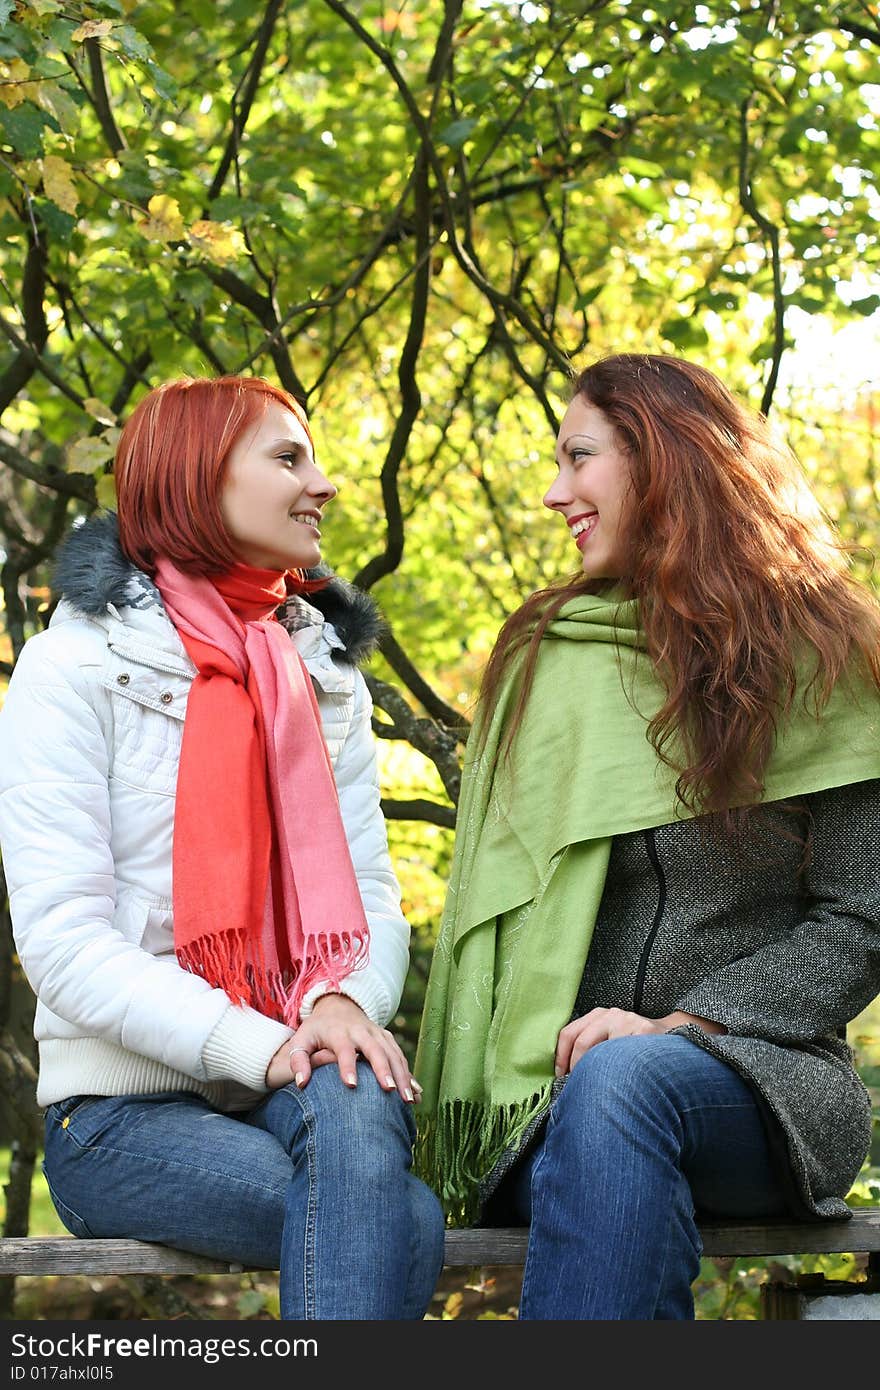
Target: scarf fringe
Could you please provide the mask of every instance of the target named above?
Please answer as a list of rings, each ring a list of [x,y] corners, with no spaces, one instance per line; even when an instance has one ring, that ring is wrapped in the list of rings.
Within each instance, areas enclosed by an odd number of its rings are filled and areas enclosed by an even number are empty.
[[[552,1080],[524,1101],[494,1105],[458,1099],[441,1103],[435,1115],[419,1116],[417,1137],[414,1149],[414,1171],[438,1193],[450,1226],[471,1225],[479,1219],[482,1202],[481,1187],[503,1156],[518,1145],[527,1129],[549,1107],[552,1090]]]
[[[263,1015],[297,1028],[304,995],[317,984],[326,980],[334,991],[340,991],[344,978],[364,962],[368,954],[368,942],[341,932],[316,933],[308,937],[304,959],[286,970],[266,968],[263,961],[247,958],[255,944],[245,929],[231,928],[220,933],[202,937],[176,950],[177,958],[183,968],[205,979],[212,987],[222,989],[234,1005],[251,1007]]]

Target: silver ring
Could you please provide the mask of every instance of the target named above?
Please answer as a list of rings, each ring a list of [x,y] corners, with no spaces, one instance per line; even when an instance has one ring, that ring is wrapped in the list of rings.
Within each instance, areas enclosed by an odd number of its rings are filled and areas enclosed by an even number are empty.
[[[294,1046],[289,1049],[289,1053],[288,1055],[292,1056],[296,1052],[302,1052],[307,1055],[309,1055],[308,1049],[302,1046]]]

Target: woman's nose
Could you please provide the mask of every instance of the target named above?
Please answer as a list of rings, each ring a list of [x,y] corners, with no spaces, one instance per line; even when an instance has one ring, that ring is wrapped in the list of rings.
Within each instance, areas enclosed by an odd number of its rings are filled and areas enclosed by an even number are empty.
[[[551,509],[559,509],[569,503],[571,499],[560,474],[554,481],[543,497],[543,505]]]
[[[320,469],[315,466],[313,476],[309,484],[309,491],[316,497],[320,497],[325,503],[337,495],[338,490]]]

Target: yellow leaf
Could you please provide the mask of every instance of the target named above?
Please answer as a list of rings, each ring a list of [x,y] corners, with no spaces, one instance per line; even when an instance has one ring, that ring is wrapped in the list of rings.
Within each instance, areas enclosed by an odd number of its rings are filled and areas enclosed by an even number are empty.
[[[96,497],[100,507],[114,511],[116,507],[116,500],[115,480],[113,475],[105,473],[99,477],[96,486]]]
[[[43,16],[47,14],[58,13],[63,7],[59,0],[26,0],[27,5],[39,16]]]
[[[221,265],[248,252],[242,233],[228,223],[219,223],[207,220],[199,220],[192,225],[189,231],[189,239],[194,248],[212,261]]]
[[[113,27],[113,20],[87,20],[72,33],[71,37],[74,42],[81,42],[91,38],[102,38],[108,36]]]
[[[457,1290],[448,1296],[443,1305],[443,1320],[453,1320],[459,1316],[464,1302],[462,1293]]]
[[[0,103],[10,109],[16,107],[27,98],[33,95],[34,90],[39,88],[39,83],[27,81],[30,71],[28,64],[18,58],[8,61],[0,61]]]
[[[77,441],[71,445],[67,452],[67,463],[70,468],[80,472],[94,473],[105,464],[113,456],[113,450],[108,441],[99,436],[91,436]]]
[[[17,165],[17,172],[22,182],[29,188],[34,191],[38,190],[43,178],[42,161],[37,159],[23,160]]]
[[[168,195],[160,194],[152,197],[148,204],[149,218],[144,219],[137,224],[139,230],[149,241],[170,241],[182,239],[185,233],[185,227],[178,202]]]
[[[98,399],[90,397],[83,402],[84,408],[91,417],[106,425],[115,425],[116,419],[111,409]]]
[[[400,12],[388,12],[378,22],[379,29],[386,34],[396,33],[403,38],[413,37],[417,34],[419,13],[407,14]]]
[[[44,189],[47,197],[65,212],[72,214],[76,212],[79,197],[70,166],[59,156],[47,155],[42,160]]]

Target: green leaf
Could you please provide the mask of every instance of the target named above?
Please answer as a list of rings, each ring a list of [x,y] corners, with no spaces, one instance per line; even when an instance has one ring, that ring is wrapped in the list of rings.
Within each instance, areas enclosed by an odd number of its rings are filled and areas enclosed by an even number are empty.
[[[112,36],[120,45],[125,53],[130,57],[140,60],[146,60],[153,57],[153,51],[148,41],[135,29],[130,25],[126,24],[114,28]]]
[[[76,29],[78,21],[65,19],[59,16],[51,22],[47,31],[48,37],[52,44],[64,53],[72,53],[80,48],[80,45],[73,40],[72,36]]]
[[[827,306],[827,301],[822,297],[814,293],[804,292],[795,292],[787,296],[786,303],[810,313],[822,312]]]
[[[115,510],[117,501],[114,475],[110,473],[103,473],[98,477],[95,490],[98,503],[101,507],[110,510]]]
[[[247,1289],[240,1293],[237,1299],[237,1310],[240,1319],[247,1319],[262,1311],[266,1303],[266,1296],[259,1289]]]
[[[81,119],[80,109],[86,98],[79,89],[72,89],[57,83],[46,83],[42,89],[41,100],[50,110],[57,120],[60,128],[67,135],[74,136],[79,132]]]
[[[703,326],[693,318],[669,319],[660,326],[661,335],[667,339],[677,347],[684,349],[705,345],[708,341],[708,334]]]
[[[695,301],[702,308],[708,308],[720,313],[727,311],[732,312],[737,308],[739,301],[733,292],[717,291],[700,293]]]
[[[37,158],[42,154],[43,148],[42,142],[44,129],[48,127],[56,131],[60,129],[56,120],[51,116],[28,103],[14,109],[0,108],[0,124],[15,152],[27,158]]]
[[[46,79],[69,77],[70,71],[68,66],[54,58],[44,55],[38,55],[31,68],[31,76]]]
[[[643,177],[651,179],[663,177],[668,171],[661,165],[652,161],[627,155],[621,159],[621,167],[635,177]]]
[[[177,83],[169,73],[161,68],[153,60],[146,60],[144,66],[150,77],[158,95],[167,100],[173,100],[177,97],[178,91]]]
[[[121,193],[134,203],[145,204],[156,191],[157,184],[155,175],[148,165],[144,156],[135,151],[124,151],[117,158],[123,169],[116,181]]]
[[[437,134],[437,144],[446,145],[455,149],[461,148],[470,137],[478,123],[475,119],[463,118],[453,122]]]
[[[851,307],[858,314],[864,316],[868,316],[874,313],[880,306],[880,295],[871,295],[852,302]]]
[[[6,23],[15,6],[15,0],[0,0],[0,26]]]
[[[70,242],[71,236],[77,224],[77,217],[64,211],[48,198],[35,198],[34,203],[35,207],[39,212],[40,219],[48,231],[50,238],[66,245]]]
[[[606,286],[603,284],[599,284],[583,292],[577,296],[572,307],[574,311],[580,311],[591,305]]]
[[[495,84],[486,75],[478,75],[477,77],[462,84],[461,95],[467,103],[479,106],[485,101],[495,96],[496,92]]]
[[[213,221],[236,221],[241,222],[265,213],[266,209],[261,203],[253,199],[240,198],[233,195],[226,195],[215,199],[210,206],[210,215]]]
[[[657,211],[663,203],[662,193],[653,186],[646,188],[638,186],[625,186],[620,191],[620,196],[627,201],[644,211],[650,213]]]

